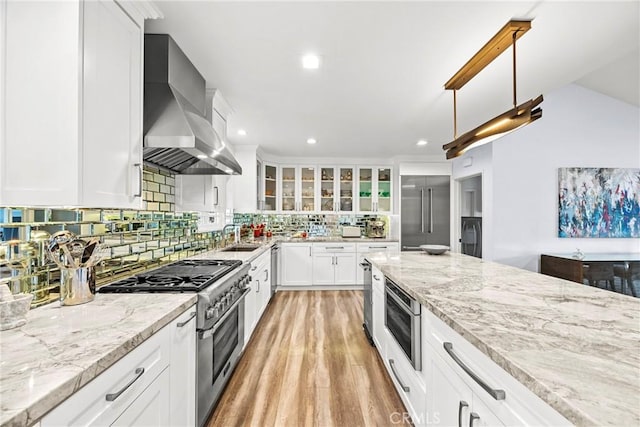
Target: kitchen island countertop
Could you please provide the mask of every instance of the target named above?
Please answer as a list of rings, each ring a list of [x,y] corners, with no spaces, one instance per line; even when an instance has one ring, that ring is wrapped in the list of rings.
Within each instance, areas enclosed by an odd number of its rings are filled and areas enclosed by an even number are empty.
[[[367,256],[374,266],[501,367],[575,425],[640,425],[640,299],[635,298],[508,266],[454,253],[431,255],[416,253],[378,254]]]

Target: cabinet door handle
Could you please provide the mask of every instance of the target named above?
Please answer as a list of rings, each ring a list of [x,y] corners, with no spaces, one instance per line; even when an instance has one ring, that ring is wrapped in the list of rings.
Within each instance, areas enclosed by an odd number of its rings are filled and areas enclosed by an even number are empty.
[[[254,265],[251,269],[251,271],[255,271],[257,268],[257,264],[255,267]]]
[[[216,186],[214,187],[215,195],[215,199],[214,206],[218,206],[219,202],[219,190],[218,186]]]
[[[373,275],[374,280],[380,280],[378,276],[377,275]]]
[[[265,280],[264,278],[265,284],[268,280],[269,273],[268,270],[265,269],[264,271],[265,275]]]
[[[338,257],[337,256],[333,257],[335,258],[335,265],[338,265]]]
[[[428,232],[433,234],[433,189],[429,187],[429,228]]]
[[[480,419],[480,417],[477,413],[473,412],[470,415],[469,423],[469,427],[473,427],[474,421]]]
[[[133,167],[137,167],[139,172],[138,191],[137,193],[132,196],[135,197],[142,197],[143,189],[143,164],[141,163],[137,163],[133,165],[135,166]]]
[[[309,255],[311,258],[312,254],[312,249],[310,245],[309,247]]]
[[[462,410],[470,405],[465,401],[461,401],[459,402],[458,417],[458,427],[462,427]]]
[[[420,190],[420,195],[421,205],[420,210],[420,221],[421,233],[424,233],[424,190],[422,187]]]
[[[327,251],[335,249],[344,249],[344,247],[342,246],[330,246],[332,247],[327,247],[325,248]]]
[[[408,392],[410,392],[410,387],[403,384],[403,383],[399,377],[395,368],[395,363],[393,359],[389,359],[389,363],[392,371],[394,375],[401,387],[403,391]]]
[[[190,317],[186,320],[182,322],[177,323],[177,327],[179,328],[183,327],[191,321],[196,316],[196,312],[192,312],[190,315]]]
[[[489,394],[496,400],[504,400],[506,396],[505,391],[500,389],[493,389],[478,376],[468,367],[464,363],[454,352],[453,348],[453,344],[450,342],[444,342],[443,345],[444,348],[449,355],[469,376]]]
[[[136,376],[127,384],[121,389],[118,391],[119,392],[106,394],[106,400],[110,402],[115,400],[135,382],[144,374],[144,367],[140,367],[135,370],[135,372]]]

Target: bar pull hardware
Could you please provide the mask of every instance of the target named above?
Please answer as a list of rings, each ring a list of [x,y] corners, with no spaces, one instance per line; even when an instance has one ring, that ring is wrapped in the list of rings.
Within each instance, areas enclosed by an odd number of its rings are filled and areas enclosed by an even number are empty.
[[[429,187],[429,233],[433,233],[433,189]]]
[[[342,246],[332,246],[330,247],[326,247],[326,250],[337,249],[344,249],[344,247]]]
[[[115,400],[124,392],[135,382],[143,375],[145,371],[144,368],[140,367],[135,370],[135,372],[136,376],[128,383],[121,389],[118,391],[119,392],[106,394],[106,400],[110,402]]]
[[[477,413],[473,412],[470,415],[469,423],[469,427],[473,427],[474,421],[480,419],[480,417]]]
[[[380,279],[377,275],[373,275],[373,279],[377,280],[381,280]]]
[[[267,269],[264,270],[265,276],[264,280],[266,284],[267,280],[268,282],[269,273]]]
[[[424,233],[424,190],[422,187],[420,191],[421,195],[420,197],[421,199],[421,211],[420,220],[421,232]]]
[[[134,197],[142,197],[143,189],[143,164],[141,163],[135,163],[133,167],[137,167],[139,172],[138,191],[137,193],[132,196]]]
[[[256,280],[257,284],[256,294],[257,293],[261,292],[260,291],[260,280]]]
[[[251,271],[255,271],[257,268],[257,264],[255,267],[254,265],[251,269]]]
[[[177,327],[179,328],[183,327],[191,321],[196,316],[196,312],[192,312],[190,315],[190,317],[186,320],[182,322],[177,323]]]
[[[219,202],[219,190],[218,186],[214,186],[215,194],[215,199],[214,206],[218,206]]]
[[[462,418],[461,420],[462,414],[462,410],[470,405],[465,401],[461,401],[459,402],[458,417],[458,427],[462,427]]]
[[[444,348],[449,355],[469,376],[489,394],[496,400],[504,400],[506,396],[505,391],[500,389],[493,389],[487,384],[479,377],[468,367],[464,363],[454,352],[453,348],[453,344],[450,342],[444,342],[443,345]]]
[[[399,384],[403,391],[408,392],[410,392],[410,387],[403,384],[403,383],[399,377],[395,368],[395,363],[393,359],[389,359],[389,363],[392,371]]]

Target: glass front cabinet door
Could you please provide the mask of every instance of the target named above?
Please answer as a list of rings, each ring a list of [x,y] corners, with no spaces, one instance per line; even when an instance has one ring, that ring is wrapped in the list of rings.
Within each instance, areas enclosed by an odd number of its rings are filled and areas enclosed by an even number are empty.
[[[344,212],[354,212],[355,209],[353,205],[354,197],[355,168],[351,167],[340,167],[339,169],[339,211]]]
[[[298,200],[296,181],[296,167],[282,167],[281,170],[281,209],[283,212],[290,211],[297,211],[297,198]]]
[[[264,166],[264,183],[263,187],[264,195],[264,200],[262,210],[267,211],[277,211],[277,168],[278,167],[266,164]]]
[[[336,211],[337,207],[335,196],[336,185],[335,174],[335,167],[320,167],[320,212],[332,212]]]
[[[389,167],[363,167],[358,169],[358,210],[361,212],[392,212],[392,169]]]
[[[298,205],[298,209],[307,212],[313,212],[317,211],[316,200],[316,167],[300,167],[300,200]]]

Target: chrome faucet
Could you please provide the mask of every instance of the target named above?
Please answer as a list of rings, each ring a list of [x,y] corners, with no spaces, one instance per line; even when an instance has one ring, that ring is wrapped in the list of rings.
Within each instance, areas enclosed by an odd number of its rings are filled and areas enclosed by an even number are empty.
[[[240,239],[240,231],[239,233],[240,226],[232,223],[233,224],[228,224],[223,227],[222,232],[222,238],[226,240],[227,229],[233,229],[234,235],[234,243],[239,243]]]

